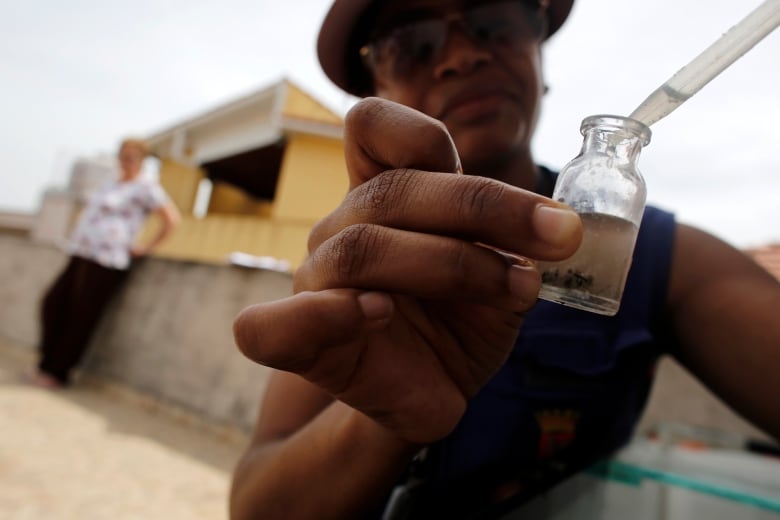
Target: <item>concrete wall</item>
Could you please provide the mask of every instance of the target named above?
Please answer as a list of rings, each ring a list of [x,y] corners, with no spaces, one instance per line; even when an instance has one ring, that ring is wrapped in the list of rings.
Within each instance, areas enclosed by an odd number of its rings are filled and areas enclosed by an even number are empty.
[[[248,430],[254,422],[258,402],[266,383],[268,371],[246,360],[234,345],[231,329],[233,319],[240,310],[249,304],[283,297],[291,293],[290,275],[221,265],[211,265],[149,258],[136,268],[96,332],[85,365],[87,372],[125,385],[168,403],[177,405],[206,418]],[[51,247],[34,244],[24,237],[0,232],[0,335],[23,347],[34,349],[38,336],[37,310],[40,297],[64,264],[65,256]],[[649,428],[658,423],[669,421],[711,428],[727,432],[762,438],[766,436],[736,415],[670,358],[659,364],[658,378],[640,428]]]
[[[64,266],[65,256],[51,246],[33,243],[24,237],[0,232],[0,333],[17,344],[27,347],[32,347],[38,342],[38,307],[41,295],[53,278]]]
[[[127,284],[117,296],[97,330],[83,365],[85,372],[129,387],[208,418],[248,430],[254,422],[259,399],[267,381],[268,371],[244,358],[234,345],[231,328],[233,319],[241,309],[252,303],[283,297],[291,293],[291,277],[286,274],[221,265],[212,265],[149,258],[142,261],[132,272]],[[0,233],[0,335],[25,348],[35,349],[38,339],[38,306],[43,293],[63,267],[67,257],[54,248],[33,243],[22,237]]]

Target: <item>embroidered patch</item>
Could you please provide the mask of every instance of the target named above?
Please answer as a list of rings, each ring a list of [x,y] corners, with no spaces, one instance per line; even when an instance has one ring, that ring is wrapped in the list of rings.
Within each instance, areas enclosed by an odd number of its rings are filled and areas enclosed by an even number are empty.
[[[540,433],[538,451],[538,458],[543,459],[551,457],[565,448],[570,445],[576,436],[576,429],[580,414],[573,410],[544,410],[535,414],[536,420],[540,428]]]

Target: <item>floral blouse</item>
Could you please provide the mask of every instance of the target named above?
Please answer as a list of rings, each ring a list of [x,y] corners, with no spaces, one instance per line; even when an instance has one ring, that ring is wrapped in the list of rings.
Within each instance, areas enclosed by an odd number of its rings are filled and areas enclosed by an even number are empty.
[[[160,185],[149,179],[140,178],[132,181],[110,181],[103,184],[91,195],[87,204],[83,211],[67,249],[70,254],[89,259],[109,268],[125,270],[130,266],[130,251],[138,232],[149,214],[163,206],[169,201],[167,195]]]

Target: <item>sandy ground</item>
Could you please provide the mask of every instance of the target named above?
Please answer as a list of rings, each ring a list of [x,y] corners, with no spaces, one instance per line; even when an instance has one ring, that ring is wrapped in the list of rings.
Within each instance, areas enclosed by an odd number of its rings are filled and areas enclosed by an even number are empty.
[[[138,395],[94,382],[84,381],[67,390],[49,391],[27,385],[21,376],[33,363],[31,353],[0,340],[0,520],[70,519],[89,520],[114,519],[218,520],[227,518],[227,498],[231,471],[244,446],[245,438],[241,433],[216,428]]]
[[[227,498],[232,470],[247,441],[245,433],[212,424],[123,387],[83,378],[68,390],[50,391],[27,385],[21,376],[34,365],[34,352],[14,345],[0,337],[0,520],[104,520],[200,520],[227,520]],[[667,369],[654,393],[646,420],[688,417],[688,422],[719,426],[721,431],[745,434],[761,439],[760,433],[730,412],[725,414],[716,399],[694,401],[696,406],[680,406],[678,415],[674,415],[675,403],[682,402],[687,394],[701,395],[681,372]],[[778,474],[774,466],[765,479],[775,482]],[[692,409],[700,420],[693,420]]]

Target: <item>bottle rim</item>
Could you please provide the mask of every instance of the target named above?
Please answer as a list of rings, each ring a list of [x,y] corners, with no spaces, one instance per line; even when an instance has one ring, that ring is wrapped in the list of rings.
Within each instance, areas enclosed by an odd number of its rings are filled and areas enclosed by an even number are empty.
[[[580,131],[583,136],[590,130],[596,127],[600,127],[608,129],[621,130],[629,131],[641,140],[643,146],[647,146],[650,142],[652,132],[648,126],[637,120],[623,116],[601,114],[586,117],[581,124]]]

